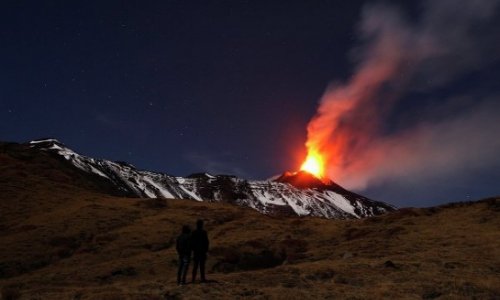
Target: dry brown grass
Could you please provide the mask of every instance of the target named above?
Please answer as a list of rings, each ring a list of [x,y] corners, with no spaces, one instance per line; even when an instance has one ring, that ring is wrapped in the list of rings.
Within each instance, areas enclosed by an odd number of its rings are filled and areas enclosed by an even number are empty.
[[[339,299],[498,299],[500,292],[500,199],[495,199],[428,209],[407,209],[387,215],[362,220],[338,221],[309,218],[275,218],[261,215],[252,210],[219,203],[201,203],[187,200],[157,199],[150,200],[114,197],[92,191],[87,184],[75,184],[82,178],[49,157],[13,157],[10,153],[0,152],[0,285],[3,299],[234,299],[243,298],[266,299]],[[175,283],[176,263],[174,241],[182,224],[193,224],[197,218],[205,219],[211,242],[211,250],[207,264],[208,278],[217,282],[177,287]]]

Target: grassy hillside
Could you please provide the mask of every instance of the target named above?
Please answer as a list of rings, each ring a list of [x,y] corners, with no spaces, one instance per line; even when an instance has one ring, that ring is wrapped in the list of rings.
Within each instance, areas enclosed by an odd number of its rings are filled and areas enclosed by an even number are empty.
[[[500,292],[500,199],[494,198],[472,203],[462,203],[426,209],[406,209],[383,216],[361,220],[338,221],[309,218],[272,218],[244,208],[218,203],[201,203],[189,200],[120,198],[104,194],[98,184],[90,182],[55,158],[34,153],[27,149],[8,149],[1,144],[0,151],[0,281],[2,299],[211,299],[232,298],[281,299],[322,298],[374,299],[383,298],[414,299],[498,299]],[[176,287],[176,258],[173,244],[182,224],[193,224],[199,218],[205,219],[211,245],[207,266],[210,283]]]

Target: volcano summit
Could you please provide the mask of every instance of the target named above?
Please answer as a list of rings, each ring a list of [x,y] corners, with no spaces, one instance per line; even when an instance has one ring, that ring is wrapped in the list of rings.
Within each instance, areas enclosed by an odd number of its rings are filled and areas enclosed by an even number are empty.
[[[133,166],[126,163],[92,158],[78,154],[55,139],[44,139],[33,141],[18,147],[28,147],[32,151],[49,152],[54,159],[63,160],[68,167],[84,173],[89,180],[98,181],[105,186],[106,192],[117,195],[147,198],[166,198],[189,199],[200,201],[217,202],[224,202],[252,208],[262,213],[272,215],[288,215],[311,216],[340,219],[368,217],[381,214],[396,209],[385,203],[371,200],[367,198],[349,191],[330,180],[321,180],[306,171],[301,171],[293,173],[287,172],[275,179],[266,181],[248,180],[228,175],[214,175],[206,173],[193,174],[186,177],[181,177],[137,169]]]

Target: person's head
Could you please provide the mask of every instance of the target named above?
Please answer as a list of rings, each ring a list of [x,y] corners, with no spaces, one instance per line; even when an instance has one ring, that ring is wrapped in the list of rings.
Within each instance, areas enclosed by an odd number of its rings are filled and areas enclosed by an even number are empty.
[[[189,234],[191,231],[190,227],[188,226],[190,225],[183,225],[182,228],[182,233],[185,234]]]
[[[196,225],[197,229],[201,229],[199,230],[203,229],[204,222],[202,221],[204,220],[199,219],[198,221],[197,219]]]

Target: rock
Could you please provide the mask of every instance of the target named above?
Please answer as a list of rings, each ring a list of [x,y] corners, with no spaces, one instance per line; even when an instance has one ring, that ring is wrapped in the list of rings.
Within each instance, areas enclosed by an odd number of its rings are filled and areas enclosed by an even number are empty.
[[[384,263],[384,267],[388,268],[392,268],[397,269],[397,266],[390,260],[389,260]]]

